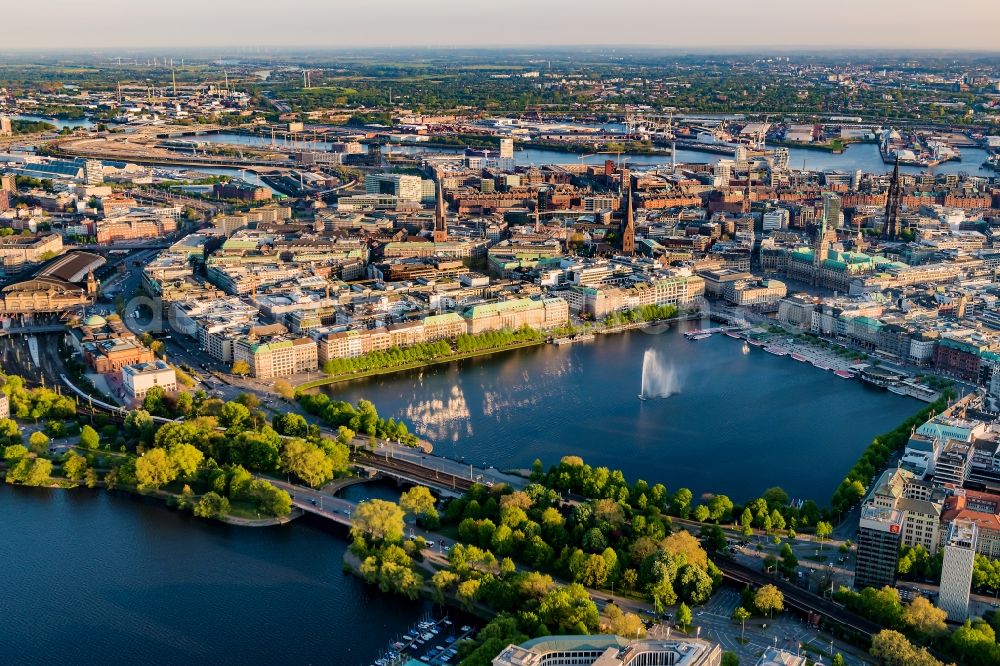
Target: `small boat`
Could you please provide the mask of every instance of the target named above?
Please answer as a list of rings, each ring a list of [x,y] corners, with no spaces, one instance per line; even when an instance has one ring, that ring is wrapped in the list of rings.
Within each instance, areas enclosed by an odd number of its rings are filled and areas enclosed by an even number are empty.
[[[801,362],[805,362],[809,360],[804,356],[800,354],[796,353],[792,353],[791,358],[795,360]]]
[[[745,341],[742,347],[742,353],[747,355],[750,351],[750,347]]]
[[[759,347],[763,346],[763,342],[756,340],[752,339],[748,339],[747,341],[750,345],[754,346]]]
[[[825,371],[831,369],[830,367],[826,365],[819,362],[814,361],[813,360],[812,365],[817,368]]]
[[[765,347],[765,351],[771,354],[778,356],[784,356],[788,355],[788,350],[784,348],[780,347],[772,346],[768,346],[770,347]]]
[[[840,378],[849,379],[853,378],[853,374],[847,371],[843,370],[837,370],[833,373]]]
[[[640,394],[637,396],[640,401],[646,401],[648,398],[643,395],[644,394]]]
[[[702,333],[700,334],[694,335],[689,338],[691,340],[703,340],[711,337],[712,333]]]
[[[730,331],[729,331],[724,334],[728,337],[736,339],[739,339],[741,336],[734,332]]]

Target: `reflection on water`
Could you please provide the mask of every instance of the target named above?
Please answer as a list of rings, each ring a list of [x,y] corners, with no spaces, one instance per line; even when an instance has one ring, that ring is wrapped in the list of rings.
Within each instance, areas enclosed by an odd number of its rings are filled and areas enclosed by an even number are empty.
[[[460,385],[454,384],[446,394],[442,391],[435,392],[432,396],[421,399],[414,394],[413,402],[406,407],[404,413],[405,419],[415,426],[417,434],[432,441],[450,441],[457,442],[460,436],[472,437],[473,431],[470,412]]]

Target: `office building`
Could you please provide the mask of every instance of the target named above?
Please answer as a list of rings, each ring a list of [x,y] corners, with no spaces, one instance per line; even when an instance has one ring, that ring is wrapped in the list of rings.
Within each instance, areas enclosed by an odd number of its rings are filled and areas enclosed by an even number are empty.
[[[762,227],[763,231],[769,231],[785,229],[789,226],[789,211],[786,209],[779,208],[764,212],[762,219]]]
[[[9,137],[13,135],[12,121],[10,117],[5,115],[0,115],[0,137]]]
[[[423,198],[423,190],[422,179],[418,176],[403,174],[378,173],[365,175],[365,189],[367,195],[391,195],[400,200],[414,202],[421,202]]]
[[[968,618],[969,602],[974,562],[976,553],[977,527],[975,522],[968,520],[957,520],[951,523],[945,540],[938,603],[939,608],[947,612],[949,621],[963,622]]]
[[[895,509],[868,505],[863,507],[859,524],[854,586],[858,590],[868,587],[879,588],[894,585],[897,571],[903,520],[903,513]]]
[[[822,194],[823,204],[823,218],[826,229],[837,229],[843,227],[843,215],[841,211],[841,200],[839,196],[831,192],[826,192]]]
[[[689,638],[660,640],[655,639],[627,640],[613,635],[565,636],[547,636],[530,640],[520,645],[510,645],[491,661],[493,666],[624,666],[720,666],[722,659],[722,650],[719,645],[705,640]]]

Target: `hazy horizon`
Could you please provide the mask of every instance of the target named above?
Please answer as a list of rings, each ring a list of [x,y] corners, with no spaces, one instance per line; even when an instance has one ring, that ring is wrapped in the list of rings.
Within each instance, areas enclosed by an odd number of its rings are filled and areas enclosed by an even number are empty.
[[[874,12],[870,0],[841,0],[832,8],[810,9],[799,0],[766,0],[756,3],[718,1],[709,7],[667,0],[635,0],[619,11],[595,0],[509,0],[505,3],[475,5],[438,0],[415,3],[404,0],[387,0],[363,6],[342,6],[309,0],[244,0],[175,0],[168,5],[153,5],[127,0],[93,0],[75,7],[61,0],[42,0],[3,8],[6,30],[0,51],[62,51],[132,49],[346,50],[362,48],[566,48],[570,47],[645,48],[702,52],[895,50],[993,52],[1000,50],[994,33],[1000,25],[1000,3],[985,3],[980,0],[952,0],[942,12],[942,4],[928,0],[879,0]]]

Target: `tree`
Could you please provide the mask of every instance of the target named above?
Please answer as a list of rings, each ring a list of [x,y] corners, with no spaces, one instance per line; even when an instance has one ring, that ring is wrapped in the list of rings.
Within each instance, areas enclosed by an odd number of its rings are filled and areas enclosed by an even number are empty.
[[[896,631],[886,629],[881,631],[873,637],[870,652],[884,666],[941,666],[940,662],[932,656],[924,649],[918,649],[913,646],[904,635]]]
[[[99,480],[97,471],[92,468],[88,468],[85,473],[84,480],[86,487],[91,489],[96,487]]]
[[[293,474],[312,487],[318,487],[333,477],[333,463],[319,447],[299,439],[290,439],[285,444],[281,456],[281,466],[287,471]]]
[[[432,591],[435,601],[439,604],[443,605],[450,590],[454,589],[458,583],[460,579],[458,575],[448,570],[439,570],[431,577]]]
[[[922,596],[917,596],[904,608],[902,618],[903,622],[919,634],[929,640],[937,637],[947,632],[947,627],[945,623],[947,615],[946,611],[937,608],[926,598]]]
[[[481,583],[479,579],[470,579],[462,582],[457,586],[456,597],[463,609],[470,613],[473,610],[477,596],[479,592]]]
[[[34,431],[29,437],[29,450],[37,455],[44,455],[47,451],[48,445],[50,440],[42,431]]]
[[[734,610],[732,616],[733,620],[741,624],[741,643],[744,639],[745,629],[745,623],[751,616],[750,612],[745,608],[741,606],[737,606]]]
[[[79,481],[83,479],[87,469],[87,462],[86,458],[72,451],[70,451],[65,458],[62,465],[63,472],[66,477],[73,481]]]
[[[219,519],[229,514],[230,509],[230,504],[228,499],[211,490],[201,497],[195,506],[193,511],[194,515],[199,517]]]
[[[683,556],[686,563],[690,564],[702,569],[706,569],[708,564],[708,558],[707,554],[695,536],[685,530],[681,530],[672,534],[662,541],[661,547],[667,552],[675,556]]]
[[[436,499],[431,493],[429,489],[423,486],[416,486],[400,495],[399,505],[406,514],[416,517],[423,516],[437,516],[437,511],[435,507]]]
[[[681,602],[678,607],[676,615],[676,622],[685,632],[692,621],[692,613],[689,607],[685,603]]]
[[[186,477],[192,477],[197,471],[199,466],[204,458],[204,454],[198,449],[192,445],[188,444],[176,444],[169,447],[168,451],[168,457],[170,462],[181,476]]]
[[[285,399],[290,400],[294,398],[294,390],[290,384],[285,380],[279,379],[274,382],[273,387],[276,393]]]
[[[374,541],[398,542],[402,540],[404,533],[404,514],[402,509],[395,503],[377,499],[373,499],[360,503],[353,512],[351,518],[351,535],[355,538],[369,537]]]
[[[692,604],[697,605],[705,603],[711,596],[713,585],[712,579],[703,568],[687,564],[680,568],[677,579],[677,585],[679,594]]]
[[[28,457],[29,453],[28,449],[21,444],[14,444],[5,447],[4,452],[4,458],[9,461],[14,461]]]
[[[250,420],[250,410],[245,406],[237,402],[226,402],[222,407],[219,416],[220,423],[223,427],[230,428],[241,428],[244,424]]]
[[[249,363],[243,360],[236,360],[231,367],[231,374],[244,377],[250,374],[251,370]]]
[[[759,611],[772,616],[774,612],[781,612],[783,609],[783,594],[775,585],[767,584],[758,589],[754,596],[754,604]]]
[[[135,470],[137,486],[140,490],[155,490],[173,481],[177,475],[177,469],[163,448],[155,448],[135,460]]]
[[[609,604],[605,609],[605,612],[608,617],[609,621],[607,626],[611,633],[615,635],[631,639],[636,639],[646,637],[646,629],[641,617],[633,613],[623,613],[619,607],[613,604]]]
[[[97,449],[100,443],[100,438],[96,430],[89,425],[84,425],[80,432],[80,445],[89,449]]]
[[[727,651],[723,653],[721,661],[721,666],[739,666],[739,658],[737,654],[731,651]]]
[[[691,502],[693,498],[692,492],[686,488],[680,488],[675,494],[673,500],[673,510],[675,514],[683,518],[687,518]]]
[[[308,422],[301,415],[293,413],[285,413],[274,418],[273,423],[274,430],[283,435],[294,437],[304,437],[308,435]]]
[[[832,526],[829,522],[819,521],[816,525],[816,537],[820,542],[820,546],[822,550],[822,545],[825,539],[831,535],[833,530]]]

